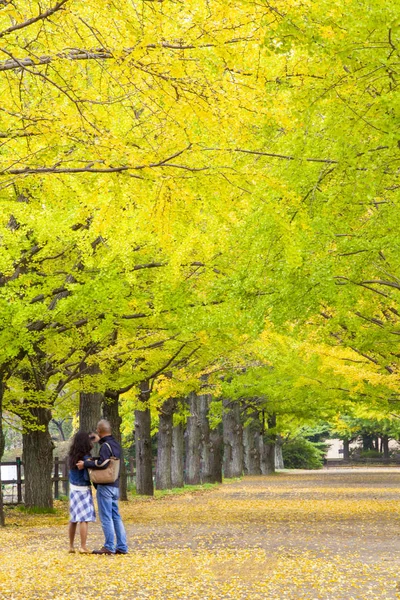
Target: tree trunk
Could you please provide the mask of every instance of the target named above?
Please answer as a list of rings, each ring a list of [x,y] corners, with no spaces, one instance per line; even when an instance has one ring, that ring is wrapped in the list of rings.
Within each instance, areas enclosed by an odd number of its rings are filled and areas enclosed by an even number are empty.
[[[382,442],[384,459],[388,459],[390,458],[389,451],[389,439],[388,435],[383,435],[382,438]]]
[[[173,427],[172,434],[171,468],[171,481],[172,487],[184,487],[184,437],[183,426],[181,423]]]
[[[267,441],[262,440],[261,449],[261,471],[263,475],[268,475],[275,472],[275,444]]]
[[[79,419],[79,430],[88,432],[92,431],[96,431],[98,421],[102,418],[102,405],[104,398],[104,394],[97,392],[80,392]],[[89,376],[100,374],[100,369],[98,365],[94,365],[86,366],[84,363],[83,368],[83,374]]]
[[[128,500],[127,493],[127,473],[122,444],[121,426],[122,420],[119,414],[119,397],[117,393],[109,393],[106,397],[103,406],[103,417],[109,421],[112,429],[112,434],[121,446],[122,453],[120,467],[120,498],[123,502]]]
[[[275,457],[276,435],[276,414],[270,414],[267,421],[268,427],[261,448],[262,448],[261,457],[261,470],[263,475],[267,475],[275,472]]]
[[[246,475],[261,475],[260,460],[260,441],[259,443],[261,428],[261,424],[258,417],[258,414],[255,414],[249,424],[244,428],[243,433],[244,459],[244,471]]]
[[[150,410],[147,406],[144,410],[135,410],[135,445],[136,467],[136,490],[138,494],[154,496],[153,474],[152,469],[153,464],[151,437],[151,417]],[[139,398],[145,406],[148,402],[150,397],[150,383],[147,379],[139,383]]]
[[[363,436],[362,434],[363,446],[363,451],[374,450],[373,441],[373,436],[369,434],[364,434]]]
[[[152,468],[151,428],[150,408],[147,408],[143,411],[135,410],[135,436],[136,458],[136,490],[138,494],[145,495],[153,495],[154,491],[153,485]]]
[[[211,477],[210,481],[213,483],[222,483],[222,473],[223,451],[223,438],[222,433],[220,429],[210,431],[210,435],[211,449],[210,453],[211,471]]]
[[[350,440],[346,439],[344,440],[343,441],[343,458],[346,462],[347,461],[350,459]]]
[[[284,469],[284,463],[282,449],[283,443],[283,439],[281,435],[277,435],[276,439],[275,452],[275,468],[278,469]]]
[[[159,416],[159,427],[157,437],[157,456],[156,479],[156,489],[172,489],[172,483],[171,471],[172,449],[173,414],[176,404],[175,399],[169,399],[162,404]]]
[[[208,417],[209,405],[211,397],[209,394],[204,394],[199,396],[198,400],[200,424],[201,436],[201,483],[212,483],[211,460],[211,451],[212,445],[210,439],[210,430]]]
[[[30,412],[34,418],[37,425],[43,427],[43,431],[39,429],[26,431],[23,435],[23,458],[25,489],[25,507],[53,508],[52,472],[54,445],[48,430],[48,425],[51,418],[51,410],[40,407],[38,408],[31,408]]]
[[[201,434],[200,422],[198,406],[198,397],[194,392],[189,395],[190,416],[187,419],[186,439],[187,443],[185,479],[185,483],[192,485],[196,485],[201,483],[200,470],[200,456]]]
[[[3,380],[0,377],[0,463],[1,465],[1,460],[3,456],[5,445],[5,438],[3,430],[2,422],[2,410],[3,398],[5,387]],[[2,528],[5,524],[4,515],[3,500],[1,478],[1,466],[0,468],[0,525]]]
[[[223,416],[223,430],[224,452],[224,474],[225,478],[242,477],[244,467],[243,460],[242,427],[240,417],[240,407],[238,402],[231,402],[228,400],[223,400],[223,405],[224,409]]]

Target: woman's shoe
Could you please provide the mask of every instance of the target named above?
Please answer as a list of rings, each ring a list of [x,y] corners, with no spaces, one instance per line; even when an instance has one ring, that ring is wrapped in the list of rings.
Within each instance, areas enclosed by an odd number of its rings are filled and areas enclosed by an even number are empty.
[[[82,554],[91,554],[92,552],[92,551],[86,548],[81,548],[83,547],[79,548],[79,553]]]
[[[74,553],[76,552],[74,548],[70,548],[68,552],[68,553],[72,554],[76,554]]]

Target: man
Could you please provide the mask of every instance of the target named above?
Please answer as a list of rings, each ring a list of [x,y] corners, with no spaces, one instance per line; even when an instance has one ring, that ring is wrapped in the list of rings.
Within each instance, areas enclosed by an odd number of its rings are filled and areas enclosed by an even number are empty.
[[[125,529],[120,515],[118,506],[119,494],[119,475],[115,482],[111,484],[97,484],[97,499],[99,515],[105,539],[104,546],[99,550],[94,550],[93,554],[109,555],[114,554],[128,554],[128,549]],[[101,469],[104,462],[109,460],[111,456],[122,459],[122,451],[119,444],[112,435],[111,427],[109,422],[103,419],[99,421],[96,431],[99,437],[100,451],[98,459],[88,459],[77,463],[78,469],[88,468],[91,469]]]

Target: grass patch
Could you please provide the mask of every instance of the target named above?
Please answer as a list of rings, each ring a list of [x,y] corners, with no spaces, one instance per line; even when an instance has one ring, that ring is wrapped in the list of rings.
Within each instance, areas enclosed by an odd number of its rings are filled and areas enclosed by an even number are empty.
[[[16,510],[25,514],[35,515],[50,514],[57,514],[57,512],[56,508],[52,508],[30,507],[26,507],[22,505],[17,505]]]
[[[137,494],[134,484],[130,484],[128,487],[129,500],[136,500],[153,498],[156,499],[178,495],[187,494],[210,491],[217,488],[223,484],[228,484],[241,481],[241,478],[224,478],[222,483],[208,483],[196,485],[186,485],[181,488],[175,488],[164,490],[154,490],[154,496],[145,496]]]
[[[167,496],[184,494],[185,493],[191,493],[195,492],[208,490],[215,489],[219,485],[216,483],[212,484],[210,483],[199,485],[186,485],[182,488],[173,488],[169,490],[155,490],[155,498],[161,498]]]
[[[137,494],[134,486],[130,486],[129,493],[129,500],[139,500],[143,499],[148,498],[160,499],[166,497],[191,493],[195,493],[214,489],[221,484],[216,483],[212,484],[207,482],[206,484],[194,485],[186,485],[182,488],[175,488],[163,490],[154,490],[154,496],[145,496]]]

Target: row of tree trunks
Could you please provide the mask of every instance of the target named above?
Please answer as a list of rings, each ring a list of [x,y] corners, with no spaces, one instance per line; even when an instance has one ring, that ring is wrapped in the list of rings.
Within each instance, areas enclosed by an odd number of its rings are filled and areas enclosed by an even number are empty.
[[[382,435],[380,439],[380,448],[379,445],[379,439],[376,441],[375,439],[375,445],[374,445],[372,436],[363,436],[363,450],[378,450],[383,453],[385,459],[390,459],[389,442],[389,435]],[[351,439],[343,439],[343,459],[346,461],[350,460],[350,447]]]
[[[156,489],[168,489],[189,484],[209,483],[222,481],[222,462],[226,478],[240,477],[244,472],[251,475],[268,474],[274,471],[280,444],[276,444],[276,434],[264,436],[258,415],[254,414],[250,423],[243,432],[239,402],[223,401],[224,412],[221,426],[216,430],[210,431],[208,416],[210,396],[191,393],[188,400],[190,412],[185,435],[182,423],[173,427],[173,416],[177,403],[176,399],[170,399],[163,404],[160,414],[157,457]],[[25,485],[25,501],[27,506],[51,508],[53,503],[51,479],[53,444],[47,427],[52,415],[47,408],[30,409],[37,426],[23,434]],[[150,394],[149,381],[140,383],[140,398],[145,408],[135,412],[136,482],[137,494],[153,495],[152,451],[150,410],[147,406]],[[103,395],[98,393],[81,394],[80,402],[81,430],[93,431],[102,415],[110,421],[114,436],[121,443],[120,427],[121,423],[118,408],[118,394],[108,394],[105,401]],[[125,463],[121,460],[121,500],[127,500],[127,484]],[[273,415],[268,422],[268,428],[274,431],[276,424]],[[0,449],[3,442],[0,429]]]
[[[182,423],[173,427],[173,414],[176,409],[177,401],[172,399],[165,402],[160,410],[157,452],[156,483],[156,489],[169,489],[173,487],[183,487],[185,483],[191,485],[218,482],[222,481],[222,436],[220,430],[210,431],[208,416],[210,399],[209,394],[199,395],[191,393],[188,398],[190,415],[188,417],[185,432]]]
[[[250,475],[266,475],[275,472],[275,468],[284,469],[282,450],[283,439],[276,433],[276,415],[269,415],[267,419],[267,430],[263,433],[264,423],[261,422],[259,412],[254,412],[243,431],[244,461],[244,473]]]
[[[209,394],[197,395],[193,392],[189,397],[189,401],[190,415],[187,420],[186,437],[185,483],[194,485],[202,483],[214,483],[222,481],[222,437],[220,429],[214,430],[210,430],[209,419],[209,408],[211,397]]]

